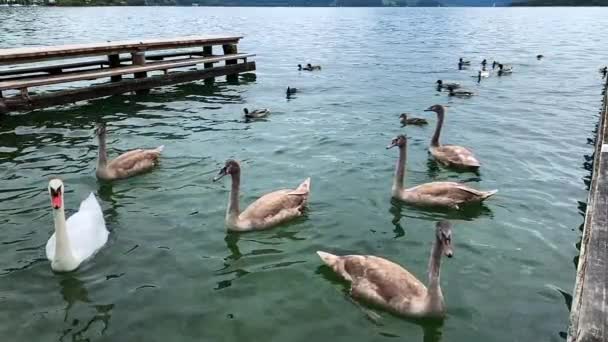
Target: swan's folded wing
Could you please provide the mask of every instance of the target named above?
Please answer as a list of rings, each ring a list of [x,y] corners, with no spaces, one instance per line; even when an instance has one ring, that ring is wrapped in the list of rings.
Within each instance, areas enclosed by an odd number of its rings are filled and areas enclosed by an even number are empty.
[[[463,184],[454,182],[433,182],[420,185],[410,189],[420,194],[440,198],[450,198],[453,202],[462,203],[474,200],[484,195],[484,193],[469,187]]]
[[[77,259],[84,260],[90,257],[106,243],[109,234],[106,228],[105,222],[101,208],[94,195],[91,193],[88,198],[83,201],[78,212],[68,218],[66,222],[67,231],[70,242],[70,246],[73,254]]]
[[[125,157],[122,156],[108,163],[107,167],[112,169],[120,175],[118,176],[124,177],[149,170],[156,165],[156,162],[160,155],[161,151],[158,149],[152,149],[150,150],[137,150],[137,152],[131,151],[134,153],[128,152],[129,155]]]
[[[444,145],[436,149],[436,153],[440,155],[440,159],[444,159],[454,164],[473,166],[480,166],[479,161],[475,158],[473,153],[468,149],[464,147],[455,145]]]
[[[134,155],[135,155],[144,151],[143,149],[135,149],[126,152],[113,159],[112,162],[116,162],[119,163],[123,160],[127,159]]]
[[[258,221],[266,221],[278,216],[283,211],[291,211],[293,209],[300,209],[306,202],[307,196],[303,195],[291,194],[295,191],[292,189],[283,189],[264,195],[250,205],[246,210],[242,212],[240,216],[242,219],[246,219]]]
[[[404,268],[392,262],[382,258],[373,256],[363,256],[351,255],[353,256],[343,256],[344,270],[353,281],[353,286],[357,286],[358,282],[364,278],[366,286],[365,290],[360,288],[359,291],[372,293],[379,296],[388,302],[397,297],[401,298],[415,296],[423,296],[426,292],[426,287],[414,276]]]

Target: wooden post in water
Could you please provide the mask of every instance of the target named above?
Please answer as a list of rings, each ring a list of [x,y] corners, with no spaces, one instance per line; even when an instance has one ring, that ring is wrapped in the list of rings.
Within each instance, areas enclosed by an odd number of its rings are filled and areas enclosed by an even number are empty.
[[[238,52],[237,45],[235,44],[229,44],[227,45],[222,45],[223,49],[224,55],[233,54],[237,54]],[[238,81],[238,74],[230,74],[226,76],[227,81]],[[228,60],[225,62],[226,66],[231,65],[237,64],[239,62],[236,60]]]
[[[115,54],[111,55],[108,55],[109,67],[112,68],[119,67],[120,65],[120,58],[119,54]],[[122,76],[121,75],[117,75],[115,76],[111,76],[111,81],[113,82],[117,82],[122,80]]]
[[[211,57],[213,54],[213,46],[204,46],[203,49],[203,57]],[[208,85],[212,85],[214,83],[215,79],[216,78],[207,78],[203,81]],[[213,63],[204,63],[204,68],[206,69],[213,68]]]
[[[145,65],[146,63],[145,53],[143,52],[135,52],[131,54],[132,56],[132,61],[133,65]],[[134,74],[134,78],[138,79],[139,78],[143,78],[147,77],[147,72],[135,72]],[[150,90],[138,90],[140,91],[136,91],[136,94],[148,94]]]

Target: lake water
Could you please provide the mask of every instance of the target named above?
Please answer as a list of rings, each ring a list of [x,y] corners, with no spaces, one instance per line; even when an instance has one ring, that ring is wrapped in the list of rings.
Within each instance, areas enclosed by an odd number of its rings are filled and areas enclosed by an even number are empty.
[[[0,48],[216,33],[243,34],[240,51],[257,53],[257,78],[243,77],[237,85],[220,80],[212,87],[200,82],[153,90],[149,96],[124,95],[73,106],[0,117],[0,340],[5,341],[395,341],[562,341],[569,314],[564,294],[573,290],[582,205],[587,200],[585,157],[591,154],[602,82],[597,70],[608,58],[605,42],[608,9],[592,8],[479,9],[409,8],[0,8]],[[383,313],[380,326],[373,323],[344,296],[347,285],[322,265],[314,251],[379,255],[399,262],[424,281],[435,220],[447,218],[454,222],[455,257],[442,265],[442,286],[449,312],[443,325],[405,320]],[[95,258],[71,274],[53,274],[43,248],[54,229],[46,187],[51,176],[62,176],[66,185],[65,202],[70,215],[91,190],[99,197],[111,233],[109,243]],[[230,181],[212,183],[212,178],[228,157],[242,161],[242,202],[246,205],[268,190],[295,186],[306,177],[313,177],[309,216],[273,230],[240,235],[226,233],[223,222]],[[458,180],[480,188],[501,190],[482,207],[461,212],[420,210],[391,201],[390,190],[397,151],[384,148],[400,132],[410,136],[407,185],[439,180]],[[94,175],[97,145],[91,133],[97,119],[108,123],[110,155],[137,147],[167,146],[160,167],[147,175],[112,183],[98,182]],[[428,161],[427,148],[436,119],[421,110],[437,103],[450,105],[442,141],[473,147],[483,165],[480,174],[450,172]],[[476,85],[473,70],[457,71],[457,59],[463,55],[477,64],[485,57],[514,65],[513,76],[492,77]],[[470,99],[450,99],[432,86],[438,78],[461,81],[479,95]],[[241,115],[243,107],[271,107],[273,114],[266,122],[244,123]],[[408,111],[432,121],[428,127],[399,127],[397,114]],[[309,62],[324,66],[320,73],[297,72],[296,64]],[[299,87],[300,93],[289,101],[283,96],[286,86]]]

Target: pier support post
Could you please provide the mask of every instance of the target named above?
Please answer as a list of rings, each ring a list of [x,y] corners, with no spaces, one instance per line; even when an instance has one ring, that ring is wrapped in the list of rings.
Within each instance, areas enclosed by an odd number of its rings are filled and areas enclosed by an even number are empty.
[[[229,44],[227,45],[222,45],[223,49],[224,55],[233,54],[237,54],[238,52],[237,45],[235,44]],[[238,81],[238,74],[230,74],[226,76],[227,81],[231,82]],[[233,65],[238,63],[239,62],[235,59],[236,60],[228,60],[225,62],[226,66]]]
[[[111,55],[108,55],[108,60],[110,69],[111,68],[120,67],[120,58],[119,54],[115,54]],[[122,80],[122,76],[120,75],[114,75],[116,76],[111,76],[111,81],[113,82],[117,82]]]
[[[136,52],[132,53],[132,61],[133,65],[145,65],[146,63],[145,53],[143,52]],[[147,72],[138,72],[134,73],[134,78],[138,79],[139,78],[143,78],[147,77]],[[136,91],[136,94],[148,94],[150,90],[138,90],[140,91]]]
[[[204,46],[203,49],[203,57],[211,57],[213,54],[213,46]],[[207,85],[213,85],[215,81],[215,78],[211,77],[213,78],[206,78],[203,82]],[[213,63],[204,63],[204,69],[214,68],[213,67]]]

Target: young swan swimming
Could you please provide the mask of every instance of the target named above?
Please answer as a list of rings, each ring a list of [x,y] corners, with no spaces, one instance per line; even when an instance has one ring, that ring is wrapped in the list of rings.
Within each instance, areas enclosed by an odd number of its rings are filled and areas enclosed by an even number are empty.
[[[462,205],[481,202],[495,194],[498,190],[486,191],[480,191],[456,182],[432,182],[419,185],[408,189],[404,188],[404,182],[406,166],[407,152],[407,138],[403,135],[398,135],[387,148],[388,149],[395,147],[399,147],[399,157],[396,168],[392,189],[392,196],[397,199],[412,205],[446,207],[455,209],[459,209]]]
[[[350,295],[356,299],[368,302],[398,315],[415,318],[444,318],[446,311],[444,300],[440,284],[441,255],[445,255],[449,258],[453,257],[452,238],[452,224],[446,220],[436,223],[435,237],[428,265],[428,288],[413,275],[401,266],[383,258],[369,255],[353,255],[339,256],[320,251],[316,251],[322,261],[343,278],[351,283]]]
[[[284,189],[275,191],[267,194],[261,197],[250,205],[245,211],[241,212],[239,208],[240,166],[236,160],[229,159],[213,180],[216,181],[229,174],[232,178],[232,183],[226,215],[225,222],[227,229],[233,231],[247,231],[268,229],[295,218],[302,216],[304,210],[306,206],[310,192],[310,178],[308,178],[295,189]]]
[[[445,115],[445,107],[441,105],[434,105],[425,110],[428,112],[436,112],[438,120],[435,131],[430,144],[429,150],[432,156],[443,165],[459,169],[472,170],[477,170],[480,166],[479,162],[471,151],[465,147],[454,145],[444,145],[440,144],[439,139]]]
[[[112,160],[108,161],[106,146],[106,127],[104,123],[98,124],[95,132],[99,140],[98,163],[97,161],[96,175],[99,179],[112,180],[123,179],[149,171],[158,165],[160,156],[164,148],[164,144],[154,149],[137,149],[126,152]]]

